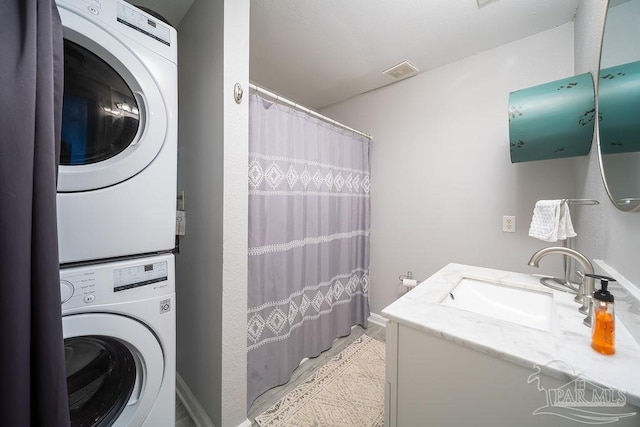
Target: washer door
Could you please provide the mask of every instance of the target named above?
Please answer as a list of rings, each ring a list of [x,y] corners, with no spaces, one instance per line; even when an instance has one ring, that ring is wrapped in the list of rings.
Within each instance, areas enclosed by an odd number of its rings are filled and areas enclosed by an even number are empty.
[[[161,150],[167,135],[168,114],[160,90],[149,69],[141,59],[128,45],[137,46],[133,41],[128,43],[117,34],[60,4],[59,9],[64,29],[64,51],[65,82],[62,121],[62,137],[58,186],[58,192],[73,192],[93,190],[114,185],[133,177],[149,165]]]
[[[115,314],[95,313],[63,316],[63,329],[71,423],[72,427],[97,426],[141,426],[156,400],[164,375],[164,358],[160,344],[153,333],[141,323],[131,318]]]

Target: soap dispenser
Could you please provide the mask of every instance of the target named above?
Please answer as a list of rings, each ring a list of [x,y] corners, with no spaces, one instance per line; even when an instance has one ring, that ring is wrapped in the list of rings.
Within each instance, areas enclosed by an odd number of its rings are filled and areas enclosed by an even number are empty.
[[[592,326],[592,338],[591,345],[594,350],[606,355],[611,355],[615,353],[615,324],[614,297],[607,289],[609,282],[615,281],[615,279],[605,276],[590,274],[585,275],[595,279],[599,279],[601,284],[601,289],[594,292],[593,297]]]

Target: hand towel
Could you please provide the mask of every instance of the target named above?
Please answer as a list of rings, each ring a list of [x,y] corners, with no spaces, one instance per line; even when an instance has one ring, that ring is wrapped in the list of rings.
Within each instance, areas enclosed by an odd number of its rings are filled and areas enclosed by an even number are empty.
[[[565,202],[560,204],[560,213],[557,240],[564,240],[571,237],[575,237],[577,235],[575,232],[573,227],[569,209],[569,203]]]
[[[559,240],[564,240],[569,237],[576,237],[571,220],[568,204],[561,201],[563,200],[541,200],[536,203],[529,231],[529,236],[548,242],[555,242]]]

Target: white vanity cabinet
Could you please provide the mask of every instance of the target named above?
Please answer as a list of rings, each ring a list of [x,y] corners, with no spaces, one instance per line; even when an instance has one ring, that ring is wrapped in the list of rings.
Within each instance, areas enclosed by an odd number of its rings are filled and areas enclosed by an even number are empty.
[[[388,391],[387,402],[388,426],[449,426],[480,425],[485,426],[528,425],[520,422],[530,417],[533,425],[540,425],[543,420],[531,413],[544,403],[545,397],[527,382],[527,377],[534,372],[515,365],[510,365],[493,357],[474,351],[395,322],[388,322],[387,327],[387,371]]]
[[[577,418],[589,416],[594,421],[614,427],[640,426],[640,410],[637,406],[640,357],[640,348],[624,336],[616,356],[608,358],[589,349],[588,329],[581,324],[580,317],[560,310],[555,315],[562,318],[554,322],[553,331],[547,332],[510,324],[437,304],[446,281],[456,284],[467,268],[491,278],[490,270],[451,264],[384,310],[383,315],[387,318],[386,361],[385,426],[398,427],[433,426],[577,426],[586,425]],[[594,392],[608,402],[622,402],[622,406],[609,406],[605,403],[580,407],[579,401],[592,402]],[[618,384],[628,385],[622,394],[618,394]],[[511,276],[521,281],[527,276],[509,273],[520,277]],[[597,375],[608,368],[610,375]],[[563,304],[561,294],[555,304]]]
[[[547,405],[547,392],[552,393],[570,382],[570,378],[563,380],[541,374],[539,383],[535,380],[529,384],[528,379],[537,372],[533,367],[528,369],[425,333],[390,320],[387,324],[386,351],[386,365],[385,426],[411,427],[422,426],[444,427],[473,426],[506,426],[537,427],[541,425],[550,426],[578,426],[582,423],[554,415],[540,414],[534,415],[534,411]],[[640,426],[640,412],[634,416],[608,425],[617,427]],[[620,413],[639,412],[638,408],[627,405],[623,408],[615,408]]]

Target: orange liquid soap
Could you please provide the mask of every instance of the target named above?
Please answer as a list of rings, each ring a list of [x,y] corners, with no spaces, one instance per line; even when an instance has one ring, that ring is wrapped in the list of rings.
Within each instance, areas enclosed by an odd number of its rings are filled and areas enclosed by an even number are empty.
[[[593,311],[591,319],[592,323],[592,334],[591,347],[600,353],[606,355],[613,355],[615,352],[615,322],[614,297],[608,290],[608,286],[609,282],[615,282],[615,279],[605,276],[593,274],[585,274],[585,276],[600,280],[601,288],[593,293]]]
[[[593,321],[594,321],[592,336],[592,341],[591,345],[593,349],[603,354],[610,355],[615,353],[615,323],[614,314],[607,311],[606,308],[604,310],[596,308]]]

